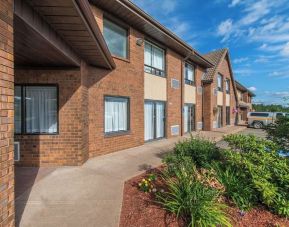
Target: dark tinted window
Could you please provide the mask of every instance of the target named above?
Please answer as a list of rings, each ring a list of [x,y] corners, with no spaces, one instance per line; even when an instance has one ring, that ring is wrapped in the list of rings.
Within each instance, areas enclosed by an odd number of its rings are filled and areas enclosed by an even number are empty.
[[[250,116],[263,117],[268,117],[269,115],[269,113],[251,113]]]
[[[276,116],[277,118],[284,117],[283,113],[277,113]]]

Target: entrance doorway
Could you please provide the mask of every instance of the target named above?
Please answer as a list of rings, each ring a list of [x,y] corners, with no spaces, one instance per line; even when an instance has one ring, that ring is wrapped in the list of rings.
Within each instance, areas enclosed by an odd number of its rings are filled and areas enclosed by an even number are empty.
[[[145,101],[145,115],[145,128],[145,141],[149,141],[157,139],[160,139],[165,137],[165,102],[159,101]]]
[[[185,104],[184,107],[184,133],[188,133],[194,131],[195,131],[195,105],[193,104]]]
[[[218,106],[217,110],[218,108],[217,115],[217,128],[219,128],[223,127],[223,107],[222,106]]]

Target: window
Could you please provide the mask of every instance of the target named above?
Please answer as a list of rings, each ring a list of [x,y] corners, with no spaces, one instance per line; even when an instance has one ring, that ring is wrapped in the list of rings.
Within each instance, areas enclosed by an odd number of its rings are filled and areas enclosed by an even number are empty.
[[[159,101],[145,101],[144,110],[145,119],[144,123],[145,123],[144,127],[145,135],[145,141],[149,141],[162,138],[165,137],[165,102]]]
[[[219,73],[217,79],[218,91],[223,91],[223,76],[220,74]]]
[[[58,132],[58,107],[57,86],[38,86],[25,85],[21,86],[15,86],[15,134],[54,134]]]
[[[228,105],[226,108],[226,125],[230,125],[231,124],[230,121],[230,108]]]
[[[280,118],[284,117],[284,114],[282,113],[276,113],[276,118]]]
[[[105,133],[111,133],[128,131],[129,129],[129,98],[105,96]]]
[[[259,117],[269,117],[269,113],[251,113],[250,116]]]
[[[194,66],[191,65],[187,63],[185,63],[185,83],[190,85],[194,85],[195,83]]]
[[[128,34],[127,30],[110,21],[106,19],[104,19],[104,32],[103,30],[105,40],[110,51],[113,55],[123,58],[128,58],[128,37],[127,39]]]
[[[145,42],[145,72],[160,76],[165,76],[165,51],[162,49],[148,42]]]
[[[230,94],[230,80],[228,79],[226,79],[226,93],[229,94]]]
[[[185,104],[184,107],[184,133],[188,133],[193,131],[194,129],[195,131],[195,105],[191,104]]]

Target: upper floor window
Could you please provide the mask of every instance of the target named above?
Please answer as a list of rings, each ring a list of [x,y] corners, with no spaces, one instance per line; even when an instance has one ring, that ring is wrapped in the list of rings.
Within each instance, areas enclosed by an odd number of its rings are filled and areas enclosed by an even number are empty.
[[[145,42],[145,63],[144,61],[145,67],[145,72],[160,76],[165,76],[165,51],[162,49],[148,42]]]
[[[223,76],[220,74],[218,74],[217,79],[218,91],[223,91]]]
[[[112,54],[118,57],[124,58],[128,58],[128,32],[127,30],[112,22],[106,19],[104,19],[104,25],[103,32],[105,40],[109,49]]]
[[[230,92],[230,80],[228,79],[226,79],[226,93],[229,94]]]
[[[187,63],[185,63],[185,83],[187,84],[194,85],[195,83],[195,73],[194,66],[191,65]]]

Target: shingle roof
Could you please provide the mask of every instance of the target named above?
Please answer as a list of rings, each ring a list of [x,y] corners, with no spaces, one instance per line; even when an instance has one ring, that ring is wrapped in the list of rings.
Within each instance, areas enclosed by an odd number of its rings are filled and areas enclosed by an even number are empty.
[[[225,49],[221,49],[207,53],[202,56],[210,62],[214,64],[214,67],[208,69],[207,73],[206,73],[202,79],[204,81],[209,82],[213,81],[214,76],[216,72],[216,70],[221,62],[221,61],[226,54],[227,54],[228,50],[227,48],[223,48]]]

